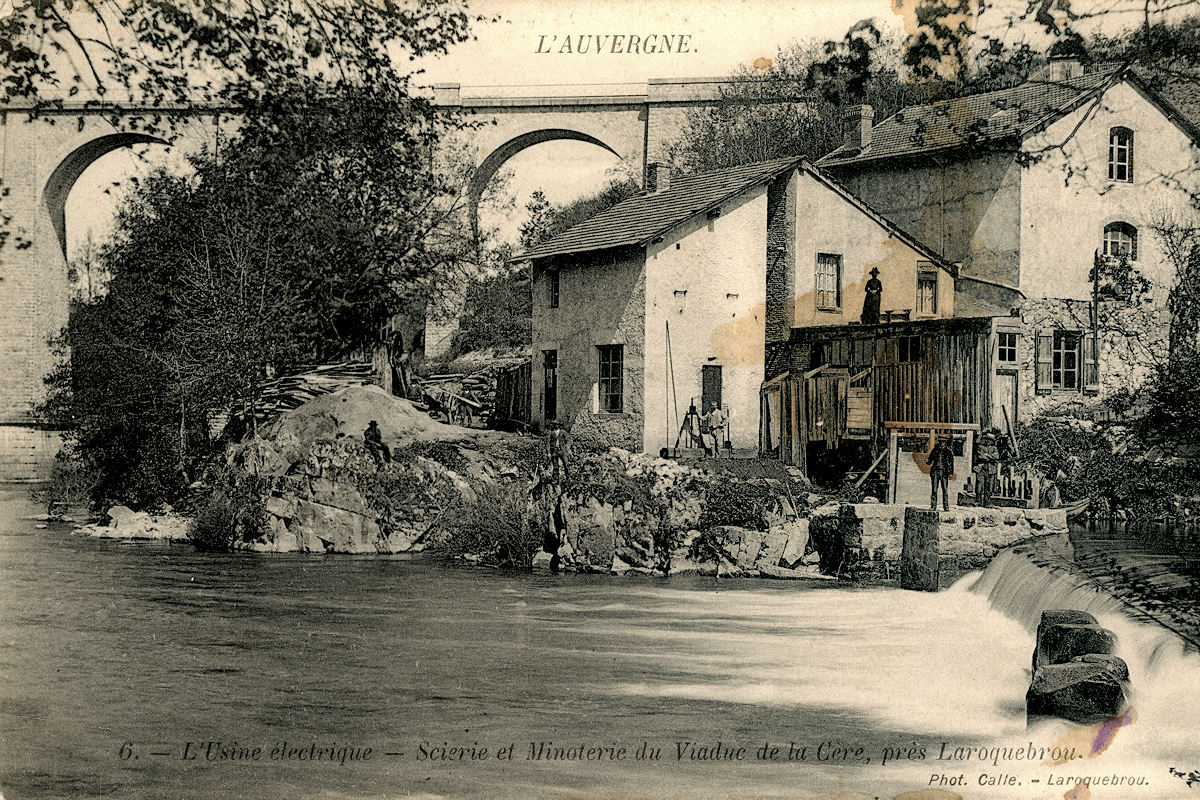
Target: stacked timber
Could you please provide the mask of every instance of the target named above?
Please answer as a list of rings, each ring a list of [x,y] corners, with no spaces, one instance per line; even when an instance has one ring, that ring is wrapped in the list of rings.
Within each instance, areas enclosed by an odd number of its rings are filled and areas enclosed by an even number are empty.
[[[227,424],[245,430],[270,424],[283,413],[319,396],[339,391],[347,387],[372,383],[375,376],[370,362],[347,361],[339,363],[320,365],[304,371],[270,380],[261,385],[258,398],[253,404],[230,409]]]

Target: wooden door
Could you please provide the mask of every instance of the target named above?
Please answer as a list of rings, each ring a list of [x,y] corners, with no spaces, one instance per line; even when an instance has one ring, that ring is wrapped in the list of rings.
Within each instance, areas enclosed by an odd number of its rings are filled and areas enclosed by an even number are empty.
[[[1010,424],[1015,426],[1018,418],[1018,384],[1017,375],[1012,372],[998,372],[993,376],[992,385],[992,403],[991,424],[1006,434],[1005,413]]]
[[[702,366],[702,400],[700,413],[704,414],[709,412],[712,408],[714,403],[718,406],[723,406],[722,396],[723,382],[721,365],[715,365],[707,364]]]

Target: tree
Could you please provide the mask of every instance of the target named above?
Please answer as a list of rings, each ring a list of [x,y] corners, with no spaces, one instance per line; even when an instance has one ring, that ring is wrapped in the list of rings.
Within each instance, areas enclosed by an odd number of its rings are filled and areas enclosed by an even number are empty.
[[[445,133],[464,124],[408,92],[409,76],[395,68],[396,49],[414,55],[443,50],[464,37],[466,17],[451,3],[425,0],[413,6],[309,0],[225,4],[131,1],[128,5],[83,3],[71,16],[69,2],[25,3],[0,28],[16,45],[0,53],[14,67],[6,90],[12,97],[58,86],[63,74],[52,59],[29,59],[31,40],[48,53],[73,54],[90,72],[92,92],[159,102],[218,102],[237,113],[236,133],[215,152],[195,154],[190,175],[155,174],[136,185],[118,215],[116,235],[100,248],[99,259],[111,277],[106,295],[78,301],[59,343],[69,358],[52,376],[44,415],[67,426],[68,435],[100,476],[95,494],[142,505],[170,498],[195,477],[196,459],[210,447],[210,418],[233,405],[252,405],[265,378],[373,346],[384,321],[411,297],[428,294],[451,273],[468,268],[476,253],[464,231],[466,196],[462,154],[437,147]],[[85,36],[89,24],[115,21],[122,30],[107,37]]]
[[[931,97],[930,87],[915,89],[898,78],[899,52],[896,43],[883,33],[873,20],[863,20],[853,25],[839,41],[794,43],[781,49],[766,67],[745,66],[734,74],[718,105],[688,113],[678,138],[667,147],[668,159],[684,172],[698,172],[757,161],[793,156],[822,157],[842,143],[842,111],[851,105],[866,104],[873,106],[878,120],[906,104]]]

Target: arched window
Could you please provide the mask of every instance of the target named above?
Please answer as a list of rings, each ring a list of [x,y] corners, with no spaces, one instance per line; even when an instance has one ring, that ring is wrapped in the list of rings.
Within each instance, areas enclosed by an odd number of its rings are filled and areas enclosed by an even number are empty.
[[[1131,261],[1137,261],[1137,240],[1138,232],[1136,227],[1124,222],[1114,222],[1104,226],[1103,255],[1116,258],[1124,255]]]
[[[1131,182],[1133,178],[1133,144],[1134,138],[1133,131],[1124,127],[1114,127],[1110,129],[1108,164],[1108,179],[1116,181]]]

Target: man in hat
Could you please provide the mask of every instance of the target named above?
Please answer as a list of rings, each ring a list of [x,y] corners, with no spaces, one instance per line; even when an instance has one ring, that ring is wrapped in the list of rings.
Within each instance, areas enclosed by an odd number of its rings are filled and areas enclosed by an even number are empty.
[[[981,433],[978,445],[975,449],[975,472],[977,505],[982,506],[990,506],[996,490],[997,474],[1001,460],[998,446],[997,435],[998,431],[991,429]]]
[[[384,462],[390,462],[390,451],[388,447],[383,441],[381,433],[376,420],[370,420],[368,425],[363,434],[364,442],[371,456],[376,462],[377,466],[381,466]]]
[[[927,455],[927,463],[930,469],[931,485],[931,509],[936,510],[938,493],[940,488],[944,510],[949,511],[948,488],[948,482],[954,470],[954,456],[951,448],[949,434],[938,434],[935,445]]]
[[[880,315],[882,284],[878,278],[879,270],[873,267],[869,273],[871,277],[865,285],[865,297],[861,317],[861,324],[879,324]]]

